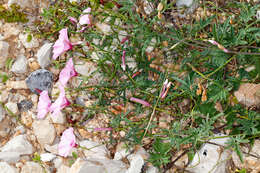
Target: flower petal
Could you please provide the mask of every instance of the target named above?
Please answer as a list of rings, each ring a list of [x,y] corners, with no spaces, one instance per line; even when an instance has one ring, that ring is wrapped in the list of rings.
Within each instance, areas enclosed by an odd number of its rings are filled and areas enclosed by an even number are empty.
[[[63,132],[63,133],[61,137],[61,140],[58,146],[58,151],[60,156],[67,157],[69,154],[72,148],[76,146],[76,138],[73,132],[73,128],[71,127],[67,129]]]
[[[122,62],[121,67],[123,70],[124,72],[126,70],[126,66],[125,61],[126,51],[124,49],[122,57]]]
[[[91,23],[91,15],[89,14],[83,14],[85,15],[81,15],[79,19],[79,24],[82,25],[88,24],[89,26]],[[91,8],[88,8],[84,10],[83,13],[90,13],[91,12]]]
[[[65,94],[65,90],[63,86],[61,85],[59,85],[60,92],[59,96],[55,102],[51,105],[50,110],[52,112],[51,116],[56,116],[60,113],[62,109],[69,105],[70,105],[70,103],[68,99],[66,98]]]
[[[76,18],[69,16],[68,18],[72,24],[76,25],[78,21],[77,20]]]
[[[59,81],[62,86],[66,86],[67,83],[71,77],[76,76],[77,76],[78,73],[75,70],[72,58],[70,58],[67,62],[65,67],[62,70],[59,75]]]
[[[55,59],[63,53],[71,49],[72,49],[72,45],[69,40],[68,37],[67,32],[67,28],[63,29],[58,33],[60,33],[59,38],[55,43],[53,46],[53,57],[51,58]]]
[[[144,101],[144,100],[133,97],[131,97],[130,100],[131,101],[142,104],[143,105],[148,107],[152,105],[146,101]]]
[[[39,101],[37,107],[38,112],[37,114],[37,118],[40,119],[44,118],[45,116],[49,111],[51,105],[51,101],[48,95],[48,91],[46,90],[42,91],[40,94]]]

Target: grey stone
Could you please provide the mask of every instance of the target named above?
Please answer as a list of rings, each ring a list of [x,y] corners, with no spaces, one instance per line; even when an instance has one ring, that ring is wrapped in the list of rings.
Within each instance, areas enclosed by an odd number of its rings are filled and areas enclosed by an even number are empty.
[[[55,155],[51,153],[44,153],[40,155],[41,161],[46,162],[52,161],[55,157],[56,159],[56,155]]]
[[[56,136],[56,132],[54,126],[46,119],[47,120],[42,120],[34,121],[32,125],[33,131],[36,136],[37,139],[39,143],[43,146],[46,144],[52,144]]]
[[[25,135],[19,135],[13,138],[4,145],[1,149],[2,152],[8,152],[6,151],[12,152],[16,152],[22,155],[31,154],[33,153],[33,149],[32,145],[27,141],[29,140],[27,140]]]
[[[21,34],[23,33],[19,34],[19,38],[22,43],[23,44],[25,48],[29,49],[38,47],[39,45],[39,41],[32,35],[31,34],[32,38],[28,43],[28,39],[27,39],[29,34]]]
[[[15,114],[18,113],[18,107],[16,103],[12,102],[8,102],[8,104],[7,102],[5,106],[11,111],[11,112]]]
[[[0,123],[5,117],[5,111],[0,103]]]
[[[144,164],[145,163],[144,160],[140,154],[132,154],[128,156],[127,159],[128,159],[130,163],[130,167],[128,169],[126,173],[139,173],[143,172],[141,171]]]
[[[37,60],[39,64],[42,68],[46,68],[51,62],[52,50],[53,43],[45,43],[38,51],[36,57],[37,55]]]
[[[225,145],[229,138],[225,137],[227,138],[218,138],[210,140],[209,142],[218,144],[216,145],[207,143],[203,145],[201,149],[196,153],[192,161],[188,166],[187,170],[193,173],[206,173],[210,172],[215,173],[226,173],[226,168],[227,162],[229,159],[227,158],[231,155],[231,151],[230,151],[226,149],[222,152],[219,152],[222,150],[220,146],[217,145],[225,146]],[[215,137],[225,136],[223,135],[219,134],[214,136]]]
[[[0,68],[3,68],[5,65],[5,63],[9,54],[9,51],[8,53],[9,49],[9,45],[8,43],[4,41],[0,41]]]
[[[26,8],[27,7],[32,8],[32,5],[34,5],[32,1],[33,0],[24,0],[22,1],[18,0],[9,0],[8,3],[9,8],[12,4],[16,4],[20,6],[22,8]]]
[[[21,172],[22,173],[45,173],[44,169],[40,166],[41,165],[35,162],[26,162],[26,164],[22,167]]]
[[[98,143],[93,141],[85,140],[80,142],[80,146],[82,146],[88,148],[88,150],[85,150],[83,151],[87,159],[89,158],[104,159],[108,159],[109,155],[109,153],[106,147],[104,146],[106,145],[101,145]]]
[[[22,74],[27,72],[27,60],[25,56],[23,55],[19,55],[17,58],[17,59],[14,63],[11,68],[11,71],[15,73]]]
[[[184,7],[182,6],[190,7],[192,5],[193,1],[194,0],[177,0],[176,5],[178,7]]]
[[[19,111],[23,111],[24,112],[30,110],[33,106],[33,104],[31,100],[22,100],[21,102],[17,103],[17,104]]]
[[[20,153],[14,152],[0,152],[0,160],[3,161],[10,163],[15,163],[19,161],[20,159]]]
[[[33,72],[26,78],[26,82],[27,86],[33,93],[38,94],[40,93],[35,89],[38,89],[42,91],[44,90],[48,90],[49,93],[51,93],[51,91],[53,84],[53,74],[49,71],[44,69],[40,69]]]
[[[12,166],[11,167],[8,163],[4,162],[0,162],[0,167],[1,173],[18,173],[17,169]]]

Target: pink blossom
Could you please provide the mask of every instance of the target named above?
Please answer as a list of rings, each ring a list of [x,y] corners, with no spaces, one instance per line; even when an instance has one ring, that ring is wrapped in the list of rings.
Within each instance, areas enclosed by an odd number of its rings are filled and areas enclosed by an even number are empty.
[[[80,30],[76,31],[82,33],[86,30],[86,28],[88,27],[83,26]]]
[[[125,59],[126,51],[124,49],[122,57],[122,62],[121,67],[123,70],[124,72],[126,69]]]
[[[133,97],[131,97],[130,100],[131,101],[142,104],[143,105],[148,107],[152,105],[146,101],[144,101],[144,100]]]
[[[46,90],[45,90],[41,92],[40,95],[38,104],[37,108],[38,112],[37,114],[37,118],[40,119],[44,118],[45,116],[49,111],[51,105],[51,101],[48,95],[48,91]]]
[[[218,48],[222,50],[227,53],[230,52],[225,48],[223,47],[225,46],[223,46],[217,42],[213,40],[207,40],[212,44],[218,46]]]
[[[90,7],[86,9],[82,12],[84,13],[88,13],[87,14],[81,15],[79,19],[79,24],[82,25],[88,24],[89,26],[91,23],[91,15],[89,13],[91,12],[91,8]]]
[[[68,38],[67,29],[67,28],[61,30],[60,30],[59,34],[60,32],[59,38],[55,43],[53,47],[53,57],[51,58],[55,59],[63,53],[71,49],[72,49],[72,45]]]
[[[77,76],[78,73],[75,70],[72,58],[70,58],[67,62],[65,67],[62,70],[59,75],[59,81],[62,86],[66,86],[67,83],[70,78],[74,76]]]
[[[72,24],[76,25],[78,21],[77,20],[76,18],[69,16],[68,18]]]
[[[61,140],[58,146],[58,151],[60,156],[67,157],[71,151],[73,147],[76,147],[77,146],[76,142],[76,138],[73,132],[73,128],[71,127],[67,129],[66,129],[63,133],[61,137]]]
[[[165,98],[171,85],[171,82],[168,82],[168,79],[166,79],[163,85],[163,86],[160,96],[162,99]]]
[[[59,96],[55,102],[51,105],[50,110],[53,113],[50,115],[55,116],[56,116],[61,113],[61,110],[67,106],[71,104],[70,103],[68,99],[67,99],[65,95],[65,91],[64,86],[60,85],[59,86],[60,92]]]
[[[111,131],[113,129],[111,128],[94,128],[94,131]]]

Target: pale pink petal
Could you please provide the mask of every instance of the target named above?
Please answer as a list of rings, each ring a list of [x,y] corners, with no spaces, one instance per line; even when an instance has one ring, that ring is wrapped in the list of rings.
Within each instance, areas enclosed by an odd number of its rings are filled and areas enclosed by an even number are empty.
[[[126,66],[125,61],[126,51],[124,49],[122,57],[122,62],[121,67],[123,70],[124,72],[126,70]]]
[[[76,25],[78,21],[77,20],[76,18],[69,16],[68,18],[72,24]]]
[[[44,118],[45,116],[49,111],[51,105],[51,101],[48,95],[48,91],[44,90],[46,91],[42,91],[40,94],[39,101],[37,107],[38,112],[37,114],[37,118],[40,119]]]
[[[67,157],[71,151],[73,147],[77,146],[76,145],[76,138],[73,132],[73,128],[71,127],[67,129],[63,132],[63,133],[61,137],[61,140],[58,146],[58,151],[60,156]]]
[[[143,105],[148,107],[152,105],[146,101],[144,101],[144,100],[133,97],[131,97],[130,100],[131,101],[142,104]]]
[[[60,84],[63,84],[61,85],[66,86],[67,83],[71,77],[76,76],[77,76],[77,72],[75,70],[72,58],[70,58],[67,62],[65,67],[62,70],[59,75],[59,80]]]
[[[218,44],[216,41],[212,40],[208,40],[210,43],[217,46]]]
[[[81,33],[85,31],[87,27],[83,26],[79,31],[76,31]]]
[[[60,92],[59,96],[55,102],[51,105],[50,110],[53,113],[50,115],[54,117],[57,116],[60,114],[62,109],[69,105],[70,105],[70,103],[68,99],[67,99],[65,95],[65,91],[64,86],[60,85],[59,86]]]
[[[225,48],[223,47],[225,46],[223,46],[217,42],[213,40],[208,40],[211,44],[215,45],[220,49],[226,53],[230,52]]]
[[[67,28],[63,29],[58,33],[60,33],[59,38],[55,43],[53,47],[53,57],[51,58],[55,59],[63,53],[71,49],[72,49],[72,45],[68,38],[67,29]]]
[[[91,12],[91,8],[89,6],[87,9],[83,10],[83,13],[90,13]]]
[[[166,96],[171,85],[171,84],[172,83],[167,81],[167,84],[165,86],[165,91],[161,94],[161,98],[164,99]]]

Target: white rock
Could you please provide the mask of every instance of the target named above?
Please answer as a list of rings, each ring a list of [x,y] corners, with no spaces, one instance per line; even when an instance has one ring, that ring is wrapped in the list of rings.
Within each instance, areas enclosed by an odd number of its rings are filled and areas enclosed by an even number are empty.
[[[153,166],[149,166],[149,167],[146,172],[147,173],[159,173],[159,172],[158,168],[157,168]]]
[[[249,107],[250,106],[259,106],[260,104],[260,84],[246,83],[245,84],[241,84],[238,90],[234,92],[234,94],[238,101],[239,102],[244,105]]]
[[[12,166],[11,167],[8,163],[4,162],[0,162],[0,167],[1,173],[18,173],[17,169]]]
[[[6,83],[6,85],[8,88],[15,89],[28,89],[27,85],[26,84],[25,80],[21,81],[12,81],[8,80]]]
[[[9,54],[9,44],[7,42],[1,41],[0,42],[0,68],[3,68],[5,65],[5,63]]]
[[[144,0],[143,4],[144,10],[147,15],[150,15],[154,10],[154,8],[153,3],[146,0]]]
[[[192,5],[193,1],[194,0],[177,0],[176,5],[178,7],[184,7],[182,6],[190,7]]]
[[[72,172],[70,172],[70,167],[66,166],[66,165],[62,165],[57,169],[57,173],[72,173]],[[74,172],[73,172],[74,173]]]
[[[257,10],[256,16],[257,20],[260,20],[260,10]]]
[[[103,173],[105,172],[110,173],[125,173],[126,171],[126,166],[123,162],[119,161],[110,160],[106,159],[97,159],[83,160],[79,158],[72,166],[70,170],[71,173],[83,173],[87,170],[89,171],[87,172]]]
[[[51,118],[53,123],[58,124],[62,124],[66,123],[66,117],[64,113],[60,112],[57,116],[50,116],[50,118]]]
[[[52,160],[57,156],[51,153],[44,153],[40,155],[41,161],[46,162],[52,161]]]
[[[23,55],[19,55],[17,58],[17,59],[12,66],[11,69],[12,72],[22,74],[27,72],[27,60],[25,56]]]
[[[10,163],[17,163],[20,159],[20,153],[14,152],[0,152],[0,160],[3,161]]]
[[[101,29],[101,33],[102,32],[106,35],[110,35],[112,32],[111,26],[109,24],[103,23],[96,23],[95,25],[100,31]]]
[[[35,162],[26,162],[24,166],[22,167],[21,172],[22,173],[45,173],[44,169],[40,166],[41,165]]]
[[[1,104],[0,107],[0,123],[5,117],[5,115],[6,113]]]
[[[13,138],[4,145],[1,149],[2,152],[16,152],[22,155],[24,155],[28,154],[28,155],[33,153],[33,149],[32,145],[28,142],[25,135],[19,135]]]
[[[23,33],[19,34],[19,38],[22,43],[23,44],[25,48],[29,49],[31,48],[35,48],[39,46],[39,42],[36,38],[32,36],[32,38],[29,42],[27,41],[28,35],[29,34],[21,34]]]
[[[157,43],[156,38],[152,38],[150,42],[150,45],[146,48],[146,52],[150,53],[154,50],[156,43]]]
[[[89,158],[102,159],[108,159],[109,155],[109,153],[106,147],[104,146],[106,145],[102,145],[96,142],[91,141],[87,140],[85,140],[80,142],[80,146],[88,148],[84,150],[83,151],[87,159]]]
[[[72,3],[80,3],[80,0],[69,0],[71,4]]]
[[[2,30],[2,38],[0,40],[5,40],[11,37],[12,36],[17,36],[23,29],[22,30],[22,25],[21,25],[14,23],[6,23],[2,26],[0,26],[0,27]]]
[[[130,163],[130,167],[128,169],[126,173],[141,173],[142,168],[145,162],[144,161],[143,157],[139,154],[132,154],[127,157]]]
[[[18,107],[16,103],[12,102],[8,102],[8,104],[7,102],[5,106],[13,113],[16,114],[18,113]]]
[[[222,150],[220,146],[207,143],[203,145],[203,146],[195,155],[192,161],[189,165],[187,169],[189,171],[193,173],[206,173],[210,172],[215,173],[225,173],[226,165],[228,158],[231,154],[232,153],[228,150],[223,150],[223,152],[219,152],[222,151]],[[225,146],[225,144],[228,140],[228,138],[218,138],[210,140],[210,142]],[[224,136],[220,134],[215,136]]]
[[[43,146],[46,144],[52,144],[56,136],[56,132],[54,126],[46,119],[47,120],[42,120],[34,121],[32,125],[33,131],[36,136],[37,139],[39,143]]]
[[[8,3],[9,8],[12,4],[16,4],[20,6],[22,8],[28,8],[26,7],[30,8],[34,7],[35,4],[33,2],[35,1],[29,0],[22,0],[24,1],[16,0],[9,0]]]
[[[53,144],[55,145],[46,145],[44,146],[45,150],[53,154],[58,155],[58,144]]]
[[[119,143],[116,148],[116,152],[114,156],[114,160],[120,160],[126,157],[126,156],[130,154],[130,149],[128,149],[124,143]]]
[[[52,50],[53,43],[45,43],[38,51],[36,55],[37,56],[37,60],[39,64],[42,68],[46,68],[51,62]]]

